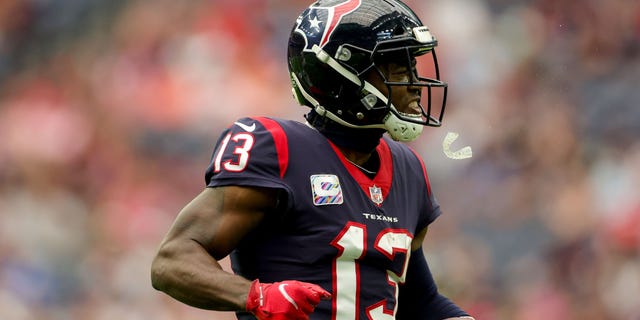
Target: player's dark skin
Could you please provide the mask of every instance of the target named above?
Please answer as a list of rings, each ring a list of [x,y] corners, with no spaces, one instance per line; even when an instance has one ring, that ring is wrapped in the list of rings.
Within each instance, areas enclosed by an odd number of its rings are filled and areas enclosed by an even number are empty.
[[[181,211],[161,244],[152,264],[151,276],[153,287],[165,292],[183,303],[199,308],[223,311],[244,310],[251,282],[243,277],[224,271],[218,261],[227,256],[251,230],[255,228],[265,217],[265,213],[276,208],[278,193],[277,189],[233,186],[224,187],[206,188],[187,205]],[[392,100],[399,112],[419,114],[420,87],[395,87],[392,91]],[[411,68],[402,65],[391,63],[380,67],[390,81],[407,81],[412,75]],[[351,161],[361,166],[373,155],[346,149],[340,151]],[[387,89],[381,77],[372,71],[368,80],[386,95]],[[412,251],[420,248],[427,232],[426,228],[417,233],[412,241]]]

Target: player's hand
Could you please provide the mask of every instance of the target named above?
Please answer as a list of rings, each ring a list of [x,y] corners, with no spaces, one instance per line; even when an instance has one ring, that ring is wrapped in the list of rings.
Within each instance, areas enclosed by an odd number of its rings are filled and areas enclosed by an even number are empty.
[[[287,281],[271,283],[261,283],[256,279],[252,283],[248,296],[246,306],[247,310],[251,312],[260,320],[307,320],[321,299],[329,299],[332,295],[317,285],[309,283],[297,281]]]

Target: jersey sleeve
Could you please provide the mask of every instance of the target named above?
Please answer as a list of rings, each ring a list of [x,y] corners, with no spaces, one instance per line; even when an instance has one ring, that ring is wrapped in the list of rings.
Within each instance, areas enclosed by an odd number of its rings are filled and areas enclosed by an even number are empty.
[[[290,194],[289,188],[282,179],[287,169],[288,161],[288,150],[286,134],[280,125],[274,120],[266,118],[250,118],[246,117],[238,120],[222,132],[214,148],[209,165],[205,174],[205,182],[208,187],[226,186],[231,185],[276,188],[285,189]]]

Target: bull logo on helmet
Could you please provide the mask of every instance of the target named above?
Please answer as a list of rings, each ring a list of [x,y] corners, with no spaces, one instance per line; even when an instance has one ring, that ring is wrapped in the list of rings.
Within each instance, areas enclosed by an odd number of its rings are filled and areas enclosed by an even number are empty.
[[[318,1],[313,6],[306,9],[301,16],[297,19],[295,31],[301,34],[304,38],[306,43],[304,51],[310,51],[314,44],[323,47],[329,40],[336,27],[340,22],[342,17],[356,10],[361,4],[361,0],[349,0],[330,6],[320,6]]]

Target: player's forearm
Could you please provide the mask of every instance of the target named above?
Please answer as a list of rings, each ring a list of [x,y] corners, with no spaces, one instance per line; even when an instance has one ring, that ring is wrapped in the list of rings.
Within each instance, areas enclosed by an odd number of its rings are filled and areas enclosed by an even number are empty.
[[[414,319],[416,315],[422,315],[424,319],[458,319],[470,320],[474,319],[449,299],[438,292],[437,286],[430,271],[423,252],[421,248],[412,251],[406,276],[406,282],[400,287],[397,319]]]
[[[184,303],[198,308],[224,311],[245,309],[247,295],[251,282],[239,276],[231,274],[223,270],[217,261],[212,257],[196,242],[192,241],[194,243],[178,245],[167,244],[163,245],[154,260],[152,266],[151,275],[153,287]]]

